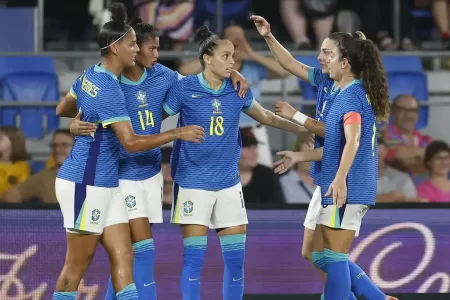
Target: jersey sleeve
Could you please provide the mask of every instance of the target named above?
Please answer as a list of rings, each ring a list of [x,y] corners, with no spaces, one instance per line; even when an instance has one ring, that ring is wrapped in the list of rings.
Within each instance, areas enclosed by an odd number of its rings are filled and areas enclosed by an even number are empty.
[[[78,97],[79,90],[81,87],[83,78],[84,78],[86,71],[86,69],[75,81],[72,86],[70,90],[69,91],[70,95],[75,99],[79,98]]]
[[[246,94],[244,98],[244,103],[242,108],[242,112],[245,112],[243,113],[250,111],[254,104],[256,100],[255,99],[252,93],[251,89],[249,89]]]
[[[168,114],[172,116],[180,112],[182,106],[183,92],[184,80],[178,80],[169,90],[165,98],[165,100],[163,106],[164,111]]]
[[[340,118],[343,118],[347,113],[352,112],[358,113],[361,116],[363,116],[363,107],[362,103],[363,99],[360,99],[360,97],[354,93],[348,93],[348,95],[339,103],[340,111]]]
[[[114,123],[126,121],[130,121],[130,119],[126,108],[125,101],[125,97],[118,83],[112,81],[112,79],[105,87],[105,85],[100,88],[97,95],[94,100],[96,107],[96,111],[99,117],[103,127],[105,127]]]
[[[311,85],[315,87],[318,87],[324,84],[326,80],[330,80],[328,76],[329,75],[324,74],[320,68],[310,67],[308,73],[308,80]]]

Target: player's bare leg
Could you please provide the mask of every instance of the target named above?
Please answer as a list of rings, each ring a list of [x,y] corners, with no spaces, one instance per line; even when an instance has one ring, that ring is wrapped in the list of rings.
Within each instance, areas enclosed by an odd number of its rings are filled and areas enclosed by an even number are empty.
[[[66,233],[67,241],[67,251],[64,266],[57,281],[56,292],[76,292],[79,284],[90,263],[91,263],[95,253],[96,247],[100,239],[100,235],[68,233]]]
[[[113,286],[115,291],[118,292],[123,290],[128,286],[133,283],[133,274],[132,270],[133,262],[133,251],[130,232],[130,227],[128,223],[122,223],[109,226],[104,229],[101,241],[105,249],[108,254],[111,268],[111,274]]]

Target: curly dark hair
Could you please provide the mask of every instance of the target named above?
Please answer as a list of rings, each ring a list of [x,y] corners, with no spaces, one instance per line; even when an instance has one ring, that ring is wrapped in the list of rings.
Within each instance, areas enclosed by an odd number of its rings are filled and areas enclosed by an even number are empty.
[[[350,64],[352,73],[361,81],[366,90],[377,120],[386,122],[389,118],[390,108],[387,79],[384,70],[379,52],[375,44],[370,40],[365,38],[365,35],[361,32],[356,32],[355,35],[338,33],[333,33],[328,37],[337,43],[341,58],[346,58]]]

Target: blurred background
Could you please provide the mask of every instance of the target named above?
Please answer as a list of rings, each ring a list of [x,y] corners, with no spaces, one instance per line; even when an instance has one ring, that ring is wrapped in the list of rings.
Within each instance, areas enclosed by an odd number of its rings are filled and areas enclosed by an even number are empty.
[[[197,61],[197,46],[192,40],[193,32],[203,24],[235,44],[235,68],[245,76],[256,98],[265,108],[273,110],[275,100],[287,101],[310,116],[315,116],[316,89],[286,72],[272,58],[266,44],[249,21],[249,15],[258,14],[268,19],[274,36],[301,62],[318,67],[317,56],[321,41],[332,31],[362,31],[380,47],[388,79],[392,105],[390,122],[378,128],[379,164],[377,207],[369,212],[364,221],[360,238],[356,239],[351,255],[386,292],[405,294],[401,299],[422,299],[417,293],[442,293],[425,295],[426,299],[449,299],[450,286],[450,257],[445,249],[450,247],[449,219],[450,211],[450,120],[450,0],[277,0],[124,0],[129,16],[138,16],[160,29],[160,62],[184,75],[200,73],[200,65]],[[83,70],[100,60],[96,36],[100,26],[109,20],[108,7],[114,1],[102,0],[0,0],[0,206],[0,299],[49,299],[64,259],[65,239],[54,189],[57,170],[71,150],[73,139],[67,128],[69,120],[55,116],[55,106]],[[308,204],[315,187],[309,175],[309,163],[300,163],[281,177],[271,171],[278,150],[307,150],[310,146],[298,143],[295,135],[262,126],[249,118],[241,118],[242,153],[239,168],[250,221],[246,270],[246,299],[297,299],[299,294],[319,294],[321,290],[320,278],[301,256],[302,224]],[[178,228],[165,224],[155,227],[157,248],[157,277],[161,299],[181,299],[176,287],[182,258],[182,244]],[[204,299],[219,299],[223,267],[216,237],[212,234],[204,272]],[[102,249],[81,286],[82,299],[101,299],[106,285],[108,262]],[[171,146],[163,146],[164,204],[171,204],[172,182],[169,165]],[[163,121],[163,130],[173,128],[178,120],[176,116]],[[49,252],[56,252],[52,258],[45,257]]]

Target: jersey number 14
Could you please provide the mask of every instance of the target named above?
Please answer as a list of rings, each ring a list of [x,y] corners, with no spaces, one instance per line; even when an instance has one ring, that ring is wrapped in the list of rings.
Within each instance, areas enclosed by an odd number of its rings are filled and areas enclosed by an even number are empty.
[[[139,118],[142,130],[145,130],[148,126],[154,127],[154,121],[152,112],[148,111],[150,110],[145,110],[143,111],[138,111]],[[145,121],[144,123],[144,119],[145,117]]]

